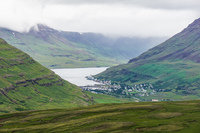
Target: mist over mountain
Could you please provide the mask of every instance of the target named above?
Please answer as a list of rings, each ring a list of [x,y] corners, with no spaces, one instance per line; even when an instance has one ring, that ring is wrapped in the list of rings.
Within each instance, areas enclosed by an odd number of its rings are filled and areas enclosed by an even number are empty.
[[[197,19],[191,24],[181,32],[172,37],[166,41],[155,47],[151,49],[137,57],[132,59],[126,64],[110,68],[104,72],[96,76],[98,79],[105,80],[111,80],[113,83],[124,84],[131,86],[138,85],[151,84],[153,87],[153,89],[156,93],[150,97],[148,93],[144,93],[142,99],[148,99],[157,98],[161,100],[165,98],[173,100],[196,99],[200,98],[200,91],[199,87],[200,79],[200,71],[199,73],[200,65],[200,19]]]
[[[177,60],[175,59],[186,61],[191,61],[199,63],[200,61],[200,49],[199,45],[200,35],[200,19],[197,19],[191,24],[181,32],[171,38],[163,43],[149,50],[138,57],[130,60],[129,63],[140,61],[149,60],[157,61],[170,60]]]
[[[164,40],[164,38],[149,38],[127,37],[121,37],[115,38],[106,36],[102,34],[94,33],[87,33],[69,32],[56,30],[52,28],[42,24],[37,25],[30,28],[29,32],[18,32],[4,28],[0,28],[0,37],[6,40],[10,44],[18,48],[27,53],[32,57],[43,65],[50,68],[88,67],[111,66],[123,63],[147,50],[160,42]]]
[[[200,0],[0,0],[0,57],[0,133],[58,133],[62,132],[73,133],[95,133],[99,132],[118,133],[137,133],[141,132],[148,133],[159,133],[163,132],[182,133],[199,133],[200,128],[200,18],[196,20],[200,15]]]

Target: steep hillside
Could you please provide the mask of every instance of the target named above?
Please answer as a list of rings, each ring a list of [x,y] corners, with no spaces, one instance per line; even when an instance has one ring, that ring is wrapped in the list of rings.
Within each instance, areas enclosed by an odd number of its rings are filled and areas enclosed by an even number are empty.
[[[128,64],[121,65],[116,67],[113,67],[102,73],[96,76],[98,79],[105,80],[112,80],[113,83],[124,84],[132,86],[134,96],[140,96],[140,98],[149,100],[154,98],[158,98],[160,100],[165,99],[172,100],[195,99],[200,99],[200,90],[199,86],[200,80],[200,63],[199,65],[200,59],[200,19],[197,19],[185,29],[181,32],[169,39],[163,43],[155,47],[140,55],[139,57],[131,59]],[[144,88],[147,88],[145,92]],[[143,92],[139,92],[140,89]]]
[[[159,42],[159,41],[163,39],[157,38],[148,38],[144,39],[140,38],[131,38],[123,37],[116,39],[104,36],[104,35],[92,33],[85,33],[71,32],[59,31],[44,25],[38,23],[38,25],[30,29],[30,31],[26,33],[21,33],[4,28],[0,28],[0,37],[7,41],[10,44],[18,48],[27,53],[37,61],[43,65],[49,68],[84,67],[112,66],[127,61],[133,57],[138,55]]]
[[[6,43],[4,40],[0,39],[0,112],[9,112],[27,110],[43,109],[54,108],[58,108],[65,107],[69,108],[82,106],[89,105],[93,103],[92,99],[81,90],[81,89],[74,85],[63,80],[53,72],[38,63],[26,54],[20,50]]]
[[[177,60],[188,61],[192,61],[198,63],[200,62],[200,19],[197,19],[191,24],[181,32],[169,39],[163,43],[149,50],[138,57],[130,60],[129,63],[135,62],[133,63],[144,61],[161,61],[165,60],[172,61]]]
[[[31,132],[38,133],[44,132],[51,133],[61,133],[59,132],[68,133],[109,133],[166,133],[170,132],[177,133],[198,133],[200,130],[200,112],[200,101],[180,101],[178,102],[154,102],[156,103],[148,102],[135,103],[117,104],[103,104],[90,106],[88,107],[72,109],[56,109],[37,111],[30,111],[0,115],[0,132],[3,133],[13,132],[18,133],[27,133]]]

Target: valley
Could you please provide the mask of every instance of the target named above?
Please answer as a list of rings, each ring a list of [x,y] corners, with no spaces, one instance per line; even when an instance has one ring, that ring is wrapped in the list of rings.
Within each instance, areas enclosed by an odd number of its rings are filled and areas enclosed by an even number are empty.
[[[194,132],[199,131],[199,126],[200,121],[199,116],[199,100],[200,95],[199,84],[200,75],[199,70],[200,69],[198,57],[199,49],[199,29],[200,19],[194,22],[181,32],[163,43],[151,49],[137,57],[130,60],[128,63],[108,68],[103,68],[99,67],[95,68],[56,69],[50,70],[41,65],[28,55],[20,50],[10,45],[2,39],[0,39],[0,120],[0,132],[81,132],[174,132]],[[61,57],[71,57],[71,55],[62,55]],[[92,60],[84,60],[89,63]],[[73,82],[74,78],[78,81]],[[65,80],[69,80],[71,83]]]
[[[190,0],[179,1],[169,0],[158,0],[154,1],[146,0],[127,0],[123,1],[117,0],[40,0],[4,0],[0,2],[0,47],[0,133],[170,133],[200,133],[200,127],[200,22],[199,13],[200,2],[197,0],[188,1]]]
[[[200,73],[198,72],[199,66],[198,54],[199,52],[199,29],[200,19],[197,19],[181,32],[157,46],[148,50],[136,58],[130,59],[128,63],[108,68],[103,72],[99,74],[97,73],[84,76],[91,80],[99,82],[99,85],[78,85],[84,90],[99,94],[105,94],[119,98],[127,98],[134,99],[138,101],[165,101],[188,100],[198,99],[200,96],[200,92],[198,88]],[[38,39],[53,44],[48,46],[48,50],[44,44],[46,43],[41,42],[45,48],[39,48],[42,50],[47,50],[49,53],[52,50],[57,54],[59,54],[59,47],[64,50],[66,53],[58,56],[51,53],[51,57],[55,57],[56,61],[49,60],[55,62],[60,60],[56,58],[61,56],[64,60],[73,57],[71,54],[63,49],[73,46],[73,50],[77,49],[70,43],[73,42],[83,44],[79,48],[86,44],[96,48],[102,52],[113,54],[101,49],[102,46],[99,44],[102,40],[98,38],[104,38],[104,42],[109,42],[114,46],[113,42],[104,36],[100,34],[86,33],[82,33],[58,31],[49,27],[39,24],[37,30],[33,28],[27,33],[19,33],[6,29],[1,29],[1,34],[8,35],[7,39],[13,43],[20,45],[24,48],[30,46],[36,48],[40,46],[37,42]],[[22,40],[29,36],[34,37],[34,45],[26,44],[23,45],[17,41]],[[29,80],[16,81],[16,84],[25,84],[26,87]],[[56,42],[54,37],[61,39],[63,44],[62,46]],[[9,39],[11,32],[13,32],[11,37],[16,37],[19,39]],[[85,63],[91,63],[92,60],[86,59]],[[62,65],[58,67],[54,64],[51,68],[60,68]],[[6,77],[12,77],[12,74],[8,73]],[[33,49],[32,51],[34,55],[38,55]],[[99,42],[96,44],[91,44],[91,42],[95,42]],[[79,67],[87,67],[85,66],[80,66],[77,64],[75,65]],[[78,75],[82,72],[79,72],[73,75]],[[9,88],[12,90],[12,83]],[[39,59],[44,59],[41,55]],[[98,63],[93,63],[96,67]],[[48,83],[43,85],[48,85],[52,83]],[[55,46],[53,50],[51,46]],[[19,59],[11,59],[14,61]],[[32,79],[30,81],[37,82]],[[82,51],[81,54],[86,53]],[[47,55],[45,51],[43,54]],[[62,71],[61,74],[65,74]],[[3,91],[2,94],[6,94]],[[69,44],[64,44],[64,42]],[[117,53],[122,53],[118,51]],[[44,57],[50,59],[52,58]],[[106,46],[102,48],[108,47]]]
[[[166,38],[149,38],[127,37],[112,37],[106,36],[102,34],[96,33],[88,33],[70,32],[57,30],[42,24],[38,24],[30,28],[29,32],[19,32],[15,31],[5,28],[0,28],[0,38],[6,40],[10,45],[14,46],[30,55],[34,59],[40,63],[44,66],[50,68],[66,68],[101,67],[105,67],[114,66],[126,62],[133,57],[137,56],[141,53],[154,46],[164,40]]]

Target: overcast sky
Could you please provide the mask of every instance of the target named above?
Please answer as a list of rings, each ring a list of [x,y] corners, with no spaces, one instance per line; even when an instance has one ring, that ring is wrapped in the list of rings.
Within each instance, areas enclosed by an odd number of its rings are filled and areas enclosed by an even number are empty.
[[[196,19],[200,17],[200,0],[0,0],[0,26],[8,28],[19,31],[26,31],[32,26],[38,23],[42,23],[47,25],[56,29],[67,31],[88,32],[96,32],[108,34],[127,36],[150,37],[169,37],[179,32],[189,24],[193,22]]]

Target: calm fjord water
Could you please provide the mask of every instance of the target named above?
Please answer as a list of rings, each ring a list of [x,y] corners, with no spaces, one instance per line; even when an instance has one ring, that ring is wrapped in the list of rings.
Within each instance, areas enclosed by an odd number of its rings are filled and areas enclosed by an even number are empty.
[[[99,83],[89,80],[88,80],[85,78],[86,76],[95,75],[104,71],[109,67],[99,67],[101,68],[97,67],[99,68],[74,68],[58,69],[52,69],[52,71],[53,71],[57,74],[62,78],[78,86],[82,86],[91,85],[97,84]]]

